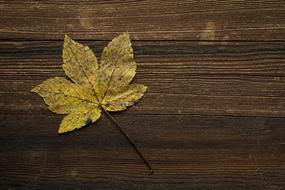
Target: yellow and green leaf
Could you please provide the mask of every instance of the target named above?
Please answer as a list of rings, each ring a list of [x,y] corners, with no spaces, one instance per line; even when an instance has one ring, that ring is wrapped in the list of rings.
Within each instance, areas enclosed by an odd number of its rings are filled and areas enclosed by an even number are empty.
[[[49,109],[54,112],[60,114],[69,114],[62,120],[58,132],[62,133],[78,129],[99,119],[101,115],[101,108],[110,111],[121,111],[132,105],[142,97],[146,91],[147,87],[141,84],[130,84],[136,72],[136,65],[129,35],[128,33],[123,33],[111,41],[104,49],[99,64],[95,55],[89,47],[76,42],[66,35],[64,40],[63,53],[63,69],[66,75],[70,80],[60,77],[56,77],[48,79],[31,90],[42,96]]]

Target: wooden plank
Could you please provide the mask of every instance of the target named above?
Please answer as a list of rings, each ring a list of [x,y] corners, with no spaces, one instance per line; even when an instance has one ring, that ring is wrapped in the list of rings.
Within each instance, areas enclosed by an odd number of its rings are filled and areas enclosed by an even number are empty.
[[[256,116],[272,116],[276,117],[285,116],[285,84],[284,80],[285,68],[285,43],[279,42],[237,42],[200,44],[199,42],[170,42],[160,41],[156,42],[134,41],[134,49],[138,66],[138,71],[135,81],[146,84],[149,88],[147,94],[139,104],[131,109],[133,113],[156,114],[192,114],[215,115]],[[0,42],[1,91],[0,96],[2,103],[0,109],[1,113],[31,113],[38,112],[49,113],[41,98],[29,92],[31,88],[47,78],[55,76],[64,76],[61,66],[61,50],[62,42],[30,41],[32,42]],[[95,50],[97,55],[101,54],[102,49],[107,42],[89,42],[82,42],[89,45]]]
[[[181,42],[177,41],[171,41],[167,42],[163,41],[133,41],[134,52],[136,61],[139,65],[138,73],[144,73],[145,78],[158,76],[158,78],[169,77],[174,77],[177,79],[184,79],[193,76],[217,75],[230,77],[239,76],[264,76],[281,77],[285,76],[285,42],[210,42],[206,43],[186,41]],[[13,42],[0,42],[1,69],[3,72],[0,79],[17,79],[19,76],[21,80],[30,79],[35,79],[62,74],[61,69],[61,58],[63,41],[55,42],[44,41],[20,42]],[[82,43],[90,46],[94,51],[98,58],[100,57],[103,47],[107,45],[107,41],[92,42],[88,41],[83,41]]]
[[[48,116],[36,112],[32,115],[1,115],[0,122],[0,163],[1,189],[9,188],[22,189],[40,188],[73,189],[79,188],[84,189],[92,188],[105,189],[187,189],[280,189],[284,186],[285,164],[284,144],[285,134],[283,128],[285,118],[237,117],[201,116],[179,115],[129,115],[130,110],[122,113],[115,114],[116,118],[133,139],[155,169],[155,175],[151,176],[141,161],[125,140],[112,125],[104,115],[97,123],[76,132],[60,136],[56,133],[61,117],[56,115]]]
[[[214,115],[250,116],[261,116],[284,117],[285,113],[284,107],[285,105],[285,97],[269,97],[247,96],[226,96],[194,95],[188,94],[154,93],[149,92],[145,96],[135,107],[130,108],[132,113],[155,114],[191,114]],[[0,98],[3,100],[0,108],[0,112],[4,114],[21,113],[28,113],[33,114],[36,112],[42,112],[45,114],[49,114],[49,112],[41,98],[30,92],[30,87],[27,92],[21,93],[12,92],[8,93],[1,93]]]
[[[0,189],[100,189],[104,190],[129,189],[163,190],[182,189],[204,190],[217,189],[225,190],[262,189],[282,190],[285,186],[285,154],[284,150],[285,138],[285,14],[285,4],[282,0],[248,1],[223,0],[219,1],[130,0],[126,1],[111,0],[107,1],[83,0],[79,1],[63,0],[50,1],[0,0]],[[149,175],[148,170],[137,155],[104,114],[99,121],[81,130],[63,135],[58,135],[57,130],[63,116],[50,112],[40,97],[30,92],[31,88],[48,78],[55,76],[63,76],[61,54],[64,34],[68,33],[71,37],[92,47],[98,58],[104,46],[115,36],[127,30],[131,34],[138,70],[134,82],[143,83],[149,87],[145,96],[138,104],[123,112],[113,114],[154,168],[155,175]]]
[[[128,30],[136,40],[219,40],[225,41],[232,40],[284,40],[285,28],[285,18],[284,14],[285,8],[284,1],[280,0],[271,0],[261,1],[257,0],[249,1],[236,1],[232,0],[212,1],[177,1],[171,0],[127,1],[121,2],[116,0],[108,1],[92,1],[88,0],[77,2],[67,0],[49,1],[51,0],[39,1],[0,1],[0,39],[51,39],[56,40],[61,39],[65,33],[73,34],[77,39],[104,40],[110,40],[114,35]]]

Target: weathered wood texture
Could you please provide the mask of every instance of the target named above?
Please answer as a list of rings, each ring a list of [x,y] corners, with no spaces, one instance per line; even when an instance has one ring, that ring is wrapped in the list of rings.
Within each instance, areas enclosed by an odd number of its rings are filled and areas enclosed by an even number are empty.
[[[213,1],[95,1],[88,0],[80,1],[16,1],[0,1],[0,182],[0,189],[147,189],[151,190],[194,189],[272,189],[276,190],[285,189],[285,3],[281,1]],[[123,31],[129,31],[132,37],[135,56],[138,67],[135,81],[146,84],[149,88],[148,92],[138,104],[126,111],[113,115],[132,138],[154,168],[155,174],[150,175],[140,159],[121,135],[104,115],[99,121],[84,129],[65,135],[56,134],[62,116],[51,113],[38,95],[30,93],[30,89],[51,76],[63,76],[61,54],[64,32],[92,48],[98,57],[109,40]]]
[[[114,35],[128,30],[132,34],[133,39],[148,40],[215,40],[284,40],[285,29],[284,0],[271,0],[231,1],[227,0],[215,1],[198,1],[153,0],[143,1],[137,0],[117,1],[119,0],[104,1],[83,0],[79,2],[64,0],[53,1],[49,0],[38,1],[34,1],[12,0],[14,1],[1,1],[0,14],[0,39],[12,39],[16,38],[25,39],[62,39],[63,33],[71,33],[78,39],[111,39]]]
[[[285,43],[250,42],[218,44],[199,44],[199,42],[140,42],[134,41],[133,45],[138,65],[136,80],[149,86],[149,90],[142,102],[132,108],[134,113],[163,114],[196,114],[258,116],[285,116],[285,84],[284,80],[285,72]],[[5,72],[0,76],[5,93],[0,94],[4,99],[9,100],[0,108],[1,112],[11,112],[18,111],[24,114],[28,108],[31,111],[45,111],[46,107],[39,96],[29,93],[31,88],[42,81],[53,76],[64,76],[61,66],[62,62],[61,54],[62,42],[36,41],[38,42],[6,42],[0,43],[0,49],[3,51],[0,69]],[[81,42],[91,46],[99,57],[103,48],[108,42]],[[21,94],[20,99],[14,97]]]

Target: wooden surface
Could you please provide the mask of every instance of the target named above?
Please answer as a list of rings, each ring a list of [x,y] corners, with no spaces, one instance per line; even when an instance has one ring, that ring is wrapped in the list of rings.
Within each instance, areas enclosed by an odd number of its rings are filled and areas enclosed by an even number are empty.
[[[52,1],[48,0],[38,1],[9,0],[0,2],[0,185],[0,189],[96,189],[105,190],[128,189],[168,190],[177,189],[225,189],[263,189],[278,190],[285,189],[285,13],[285,1],[191,1],[162,0],[142,1],[128,0],[94,1],[88,0],[76,1],[66,0]],[[138,67],[135,82],[143,83],[149,87],[147,94],[139,103],[124,112],[113,114],[154,168],[155,175],[150,175],[140,159],[122,136],[113,126],[106,116],[90,126],[66,135],[57,135],[57,129],[63,116],[54,114],[48,110],[40,97],[30,92],[31,88],[52,76],[63,76],[61,53],[64,33],[68,33],[72,38],[92,47],[98,57],[109,40],[123,31],[129,31],[132,37],[135,56]]]

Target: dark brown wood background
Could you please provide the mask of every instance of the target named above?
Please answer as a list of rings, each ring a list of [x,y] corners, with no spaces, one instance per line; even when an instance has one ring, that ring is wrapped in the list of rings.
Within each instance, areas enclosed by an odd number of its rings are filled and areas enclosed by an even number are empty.
[[[214,189],[263,189],[278,190],[285,189],[285,4],[283,0],[220,1],[170,0],[130,0],[126,1],[112,0],[93,1],[89,0],[74,1],[68,0],[50,1],[0,0],[0,7],[0,175],[0,189],[95,189],[106,190],[127,189],[131,190]],[[88,127],[66,135],[57,135],[57,129],[63,116],[51,113],[38,95],[29,92],[31,88],[52,76],[63,76],[61,53],[65,33],[85,44],[90,45],[99,58],[104,46],[114,37],[127,30],[131,35],[138,68],[135,82],[145,83],[150,88],[142,101],[128,110],[114,115],[153,166],[155,174],[151,176],[140,159],[123,137],[112,125],[105,115],[97,122]]]

